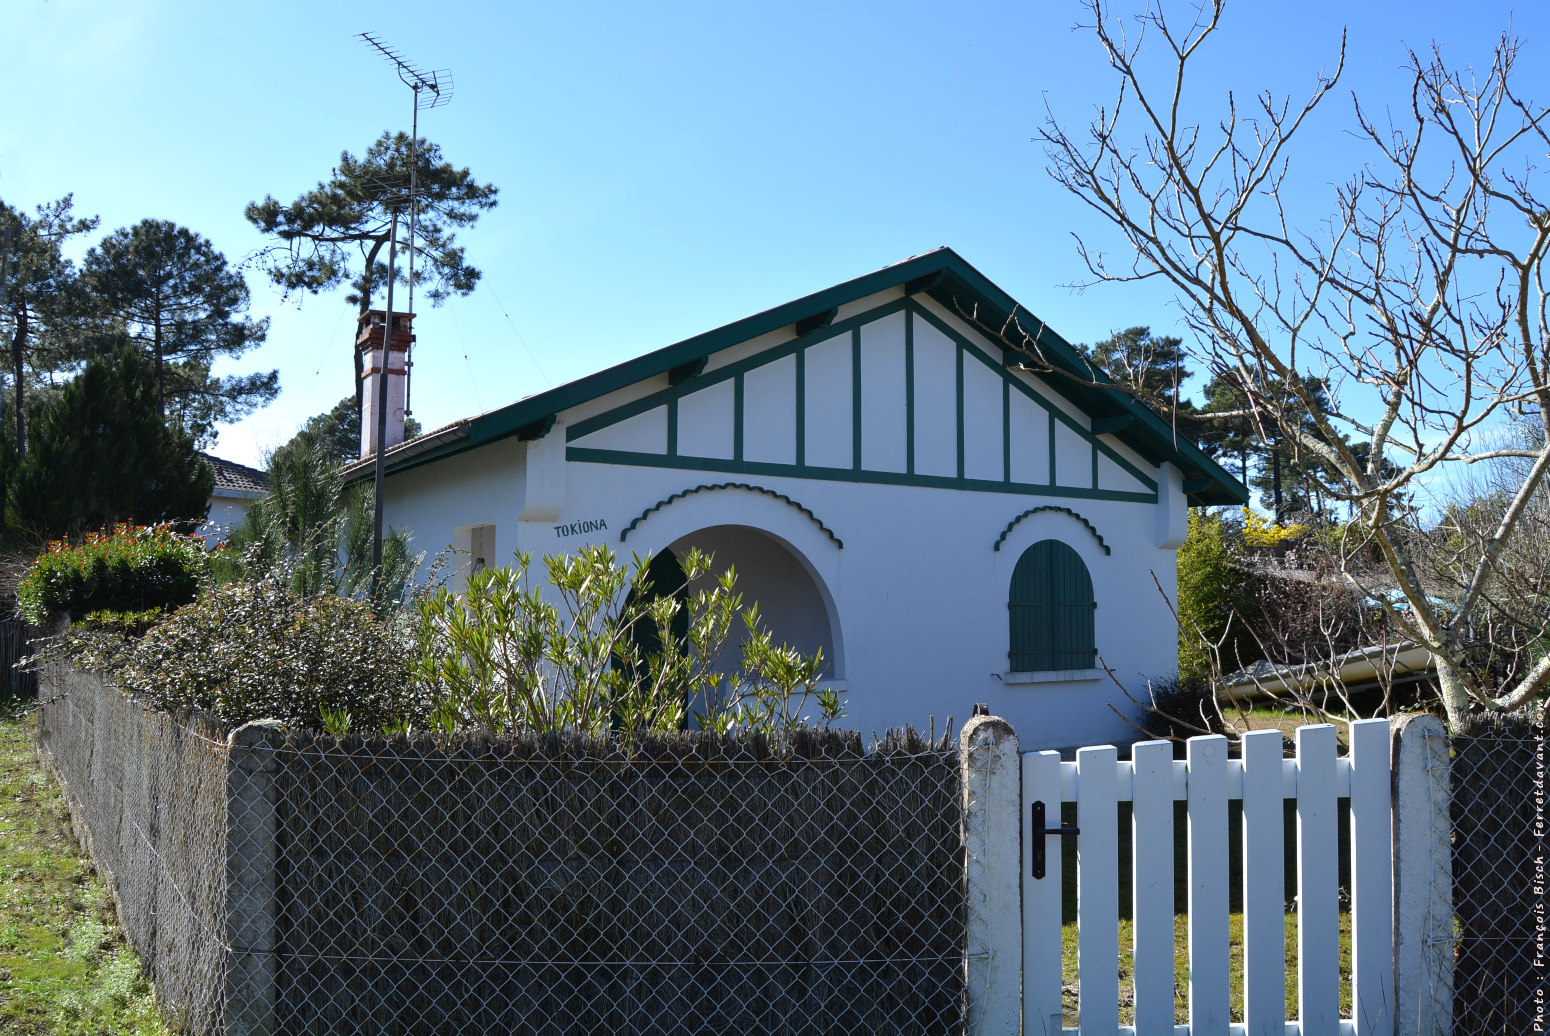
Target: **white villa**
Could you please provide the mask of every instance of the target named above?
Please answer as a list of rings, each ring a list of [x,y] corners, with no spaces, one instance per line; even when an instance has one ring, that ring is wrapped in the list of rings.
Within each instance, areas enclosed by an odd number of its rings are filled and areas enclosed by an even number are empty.
[[[1144,699],[1146,679],[1176,671],[1175,562],[1190,505],[1246,503],[1245,487],[1161,419],[1092,373],[1073,348],[951,250],[943,247],[406,442],[402,441],[404,357],[413,339],[408,314],[395,314],[390,359],[386,518],[423,549],[458,548],[458,580],[474,566],[509,563],[518,548],[538,556],[604,542],[626,557],[701,548],[737,569],[744,598],[756,600],[777,638],[828,658],[830,678],[846,699],[844,726],[879,732],[891,725],[966,720],[977,702],[1011,721],[1029,748],[1130,739],[1136,709],[1103,668]],[[351,480],[371,478],[383,314],[366,317],[360,337],[368,374],[362,461],[346,471]],[[1034,373],[994,335],[1015,315],[1056,373]]]
[[[268,494],[268,477],[263,471],[205,453],[200,453],[213,471],[214,481],[205,519],[195,533],[203,538],[207,547],[212,547],[227,538],[233,530],[242,524],[248,507]]]

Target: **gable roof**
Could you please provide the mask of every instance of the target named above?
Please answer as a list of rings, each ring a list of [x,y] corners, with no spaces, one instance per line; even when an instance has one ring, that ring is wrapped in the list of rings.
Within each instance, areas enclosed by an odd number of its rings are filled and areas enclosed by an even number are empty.
[[[267,476],[263,471],[202,452],[200,454],[210,467],[214,475],[213,495],[252,498],[268,494]]]
[[[1049,387],[1099,422],[1103,433],[1111,433],[1150,463],[1172,462],[1183,472],[1188,502],[1198,505],[1248,503],[1246,487],[1150,409],[1117,387],[1104,373],[1085,361],[1076,349],[949,248],[942,247],[632,359],[615,366],[394,446],[386,452],[387,468],[390,473],[505,438],[536,439],[544,435],[560,412],[644,380],[677,371],[692,373],[710,354],[792,324],[798,333],[824,325],[838,307],[891,288],[902,287],[907,295],[926,294],[949,310],[990,330],[1017,320],[1023,328],[1037,328],[1036,340],[1041,360],[1051,368],[1045,379]],[[368,477],[374,463],[368,458],[345,469],[347,481]],[[1022,350],[1006,349],[1005,363],[1016,366],[1031,358]]]

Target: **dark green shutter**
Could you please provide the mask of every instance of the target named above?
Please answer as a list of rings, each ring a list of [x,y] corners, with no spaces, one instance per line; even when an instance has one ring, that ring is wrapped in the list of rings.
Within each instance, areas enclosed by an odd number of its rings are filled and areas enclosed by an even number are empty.
[[[1069,546],[1057,540],[1044,540],[1032,545],[1022,554],[1013,572],[1009,594],[1010,669],[1017,672],[1087,669],[1095,665],[1094,615],[1095,605],[1090,575],[1079,555]]]

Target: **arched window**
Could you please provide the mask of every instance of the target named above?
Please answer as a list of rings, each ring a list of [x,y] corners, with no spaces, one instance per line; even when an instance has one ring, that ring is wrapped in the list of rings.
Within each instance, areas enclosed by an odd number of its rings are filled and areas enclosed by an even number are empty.
[[[1042,540],[1029,547],[1019,558],[1012,577],[1009,595],[1010,671],[1027,672],[1090,669],[1095,665],[1094,613],[1095,605],[1091,579],[1085,564],[1075,550],[1059,540]]]

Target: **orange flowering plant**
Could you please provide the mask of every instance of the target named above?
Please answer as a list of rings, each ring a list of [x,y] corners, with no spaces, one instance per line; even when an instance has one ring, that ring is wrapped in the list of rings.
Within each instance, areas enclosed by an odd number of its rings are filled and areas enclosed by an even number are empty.
[[[91,613],[168,611],[191,601],[208,569],[208,558],[198,537],[175,532],[170,525],[136,526],[123,523],[85,534],[79,541],[55,540],[36,560],[18,585],[18,607],[22,619],[37,627],[51,626],[61,620],[76,621]]]

